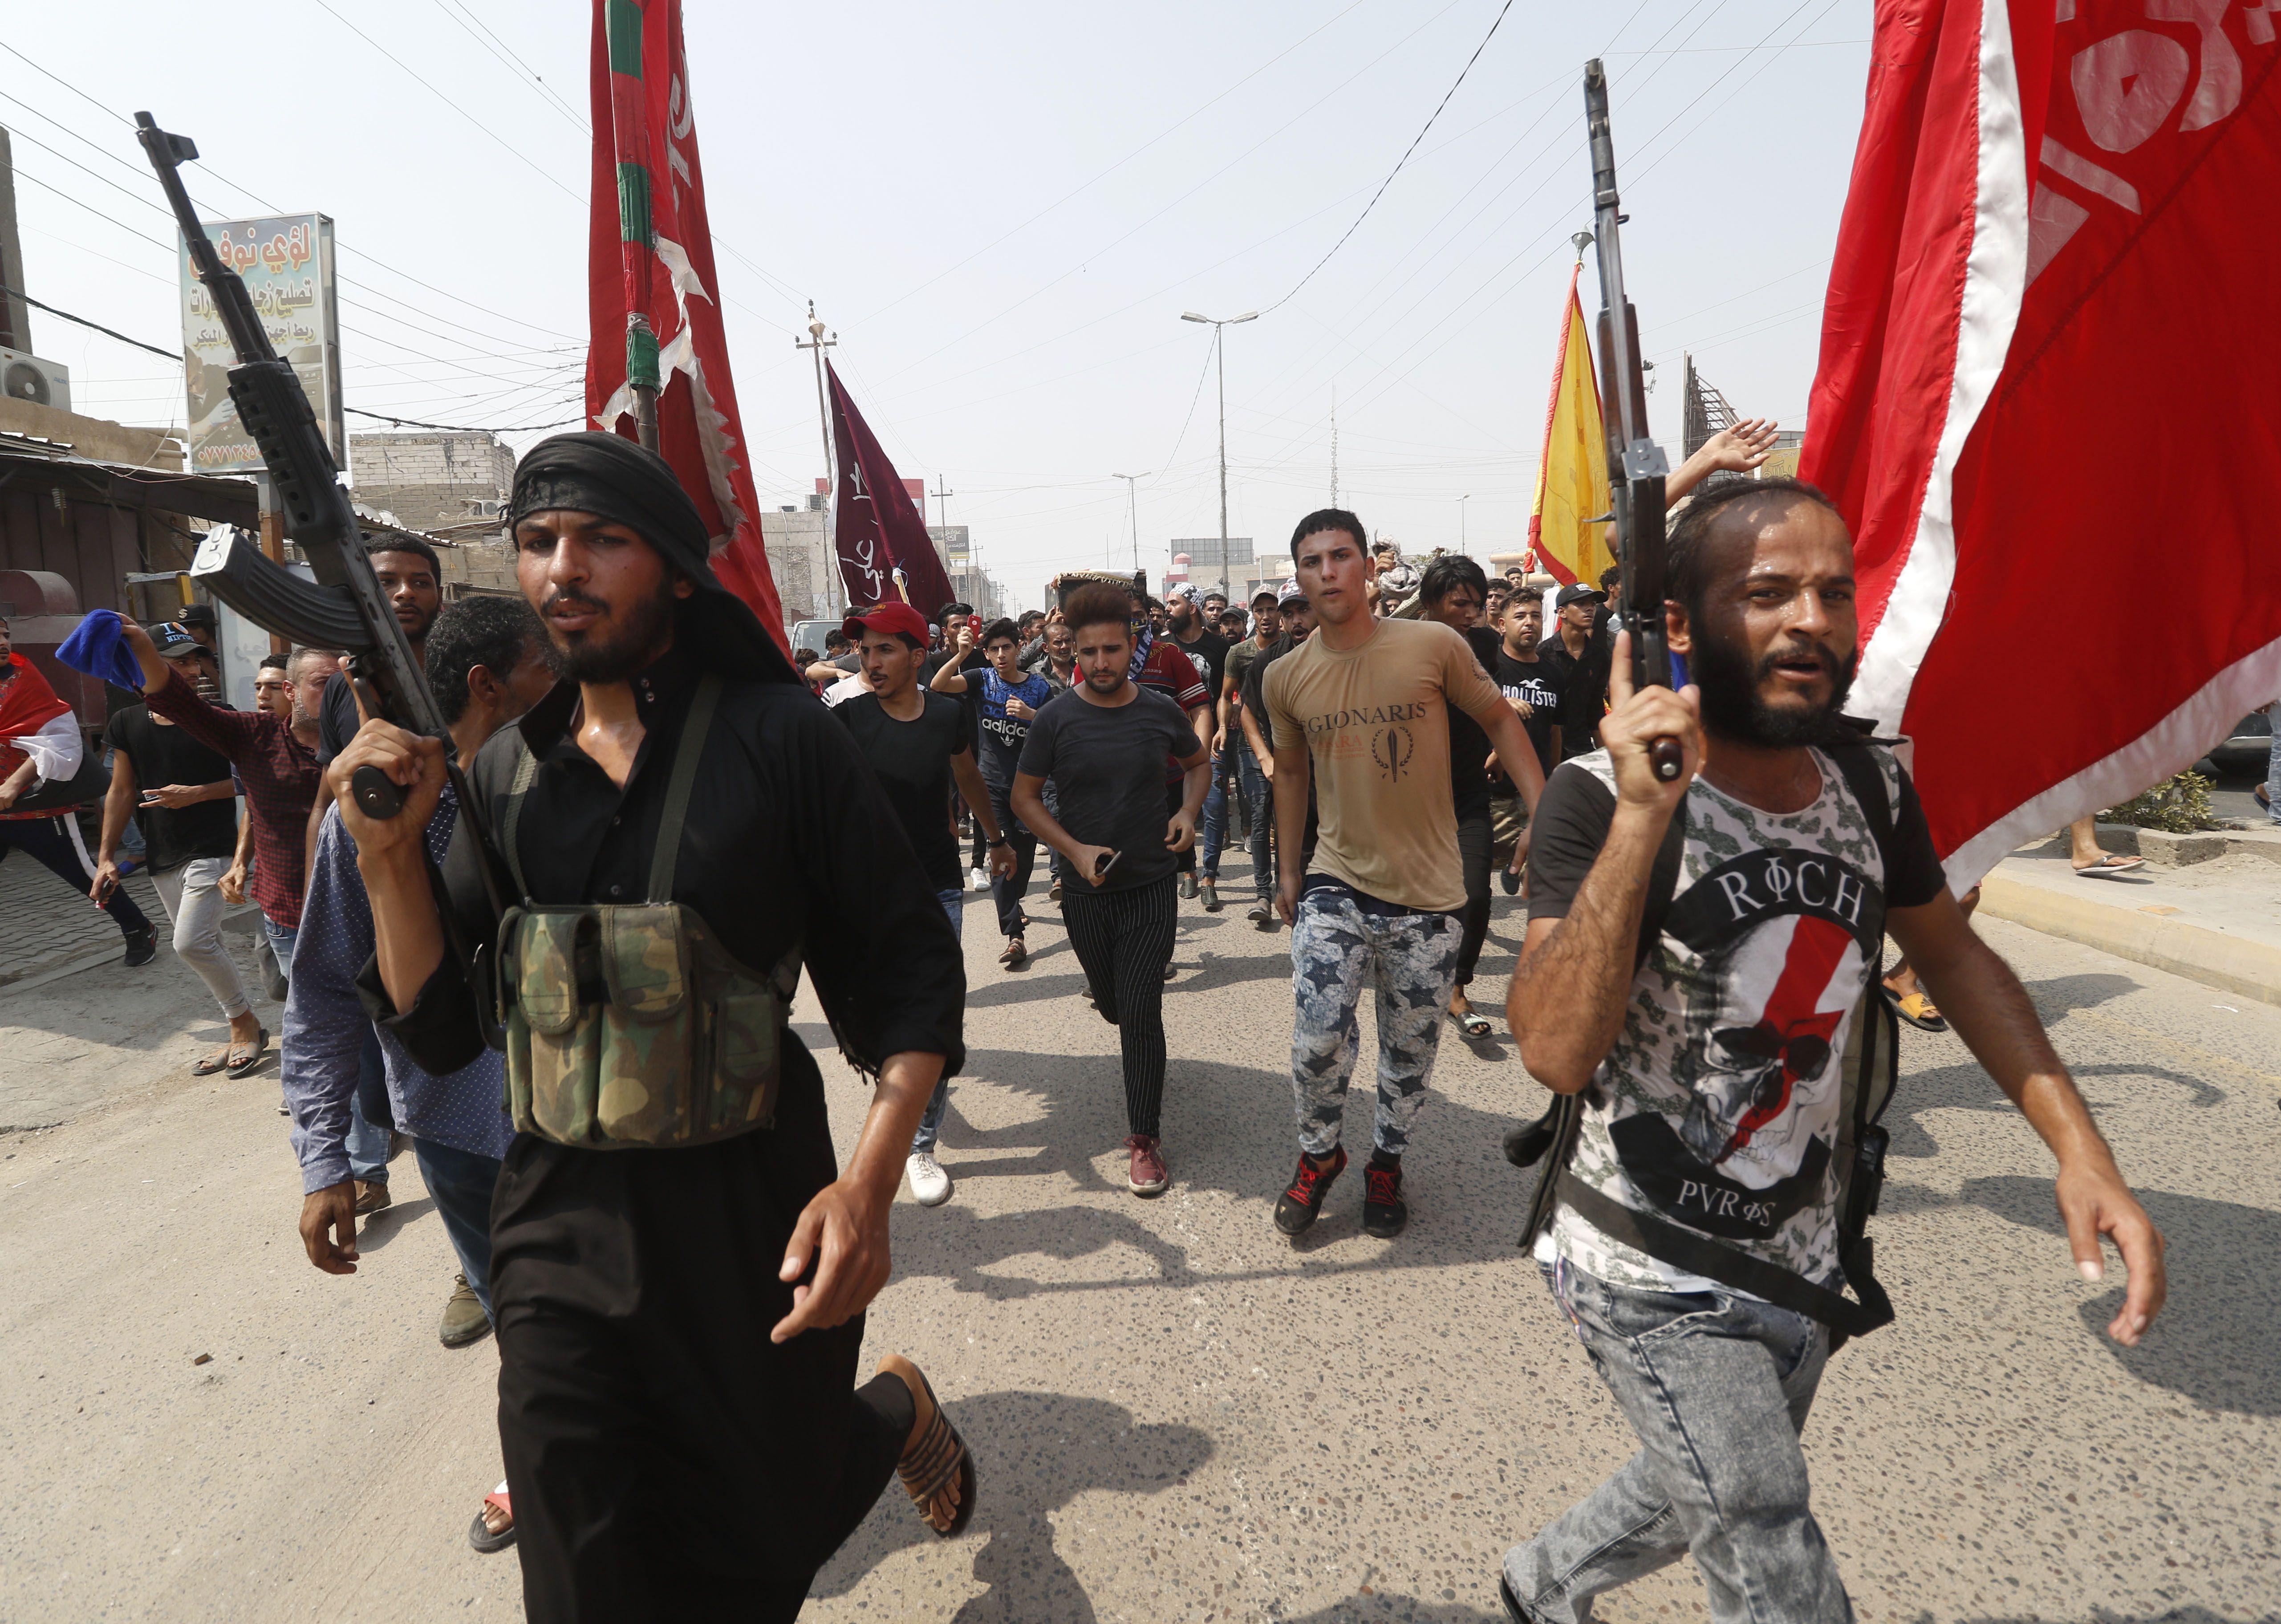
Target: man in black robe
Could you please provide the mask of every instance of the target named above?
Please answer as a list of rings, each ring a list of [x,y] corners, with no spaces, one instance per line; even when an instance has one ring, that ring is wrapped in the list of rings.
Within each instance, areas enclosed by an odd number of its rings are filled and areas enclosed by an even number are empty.
[[[544,441],[520,463],[510,514],[521,587],[546,625],[566,680],[479,754],[469,774],[474,803],[496,831],[526,750],[537,763],[513,827],[532,902],[606,905],[644,901],[677,747],[700,677],[724,678],[688,799],[669,899],[696,909],[737,961],[766,968],[799,947],[844,1055],[875,1083],[874,1100],[848,1169],[836,1172],[819,1071],[795,1032],[779,1028],[780,1078],[772,1125],[693,1147],[595,1149],[519,1133],[506,1157],[492,1208],[492,1292],[501,1361],[499,1421],[531,1619],[792,1618],[818,1568],[858,1523],[894,1470],[936,1533],[957,1533],[972,1512],[972,1463],[916,1369],[892,1354],[869,1385],[854,1386],[865,1307],[889,1277],[888,1215],[913,1129],[938,1076],[963,1063],[963,963],[947,920],[872,773],[752,615],[712,574],[705,526],[665,461],[624,439],[588,432]],[[443,745],[370,721],[330,769],[374,909],[377,951],[362,980],[374,1015],[433,1073],[464,1066],[483,1044],[476,990],[452,951],[418,841],[445,778]],[[444,867],[444,887],[462,946],[492,940],[479,842],[463,817]],[[406,790],[403,812],[383,823],[363,814],[348,785],[360,766],[376,765]]]

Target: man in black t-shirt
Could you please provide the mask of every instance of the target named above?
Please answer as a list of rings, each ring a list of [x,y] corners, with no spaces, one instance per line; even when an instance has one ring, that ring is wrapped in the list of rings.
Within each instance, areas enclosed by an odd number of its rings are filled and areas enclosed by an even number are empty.
[[[1691,1554],[1714,1618],[1850,1619],[1834,1554],[1813,1519],[1799,1433],[1823,1374],[1834,1326],[1874,1330],[1864,1252],[1838,1249],[1838,1200],[1852,1171],[1845,1054],[1890,932],[1974,1054],[2056,1155],[2058,1212],[2083,1274],[2100,1278],[2104,1233],[2129,1264],[2128,1288],[2108,1334],[2135,1346],[2163,1302],[2162,1241],[2130,1191],[2014,972],[1970,929],[1950,891],[1913,785],[1889,751],[1855,737],[1839,715],[1859,649],[1852,549],[1842,519],[1813,488],[1783,478],[1697,496],[1670,536],[1670,647],[1689,659],[1696,691],[1632,690],[1621,634],[1601,747],[1560,765],[1547,787],[1534,828],[1528,933],[1507,1008],[1528,1071],[1577,1105],[1566,1164],[1547,1166],[1528,1230],[1548,1283],[1643,1447],[1613,1478],[1503,1559],[1500,1597],[1513,1618],[1577,1620],[1605,1590]],[[1655,739],[1681,743],[1682,773],[1664,783],[1649,760]],[[1912,1272],[1937,1286],[1942,1264],[1929,1255]]]
[[[193,1063],[193,1073],[243,1075],[259,1062],[268,1035],[251,1012],[250,998],[220,932],[224,901],[219,886],[235,855],[238,829],[229,762],[141,703],[113,715],[104,737],[113,753],[111,786],[105,800],[95,880],[89,894],[98,902],[106,901],[119,883],[116,851],[130,812],[139,818],[145,841],[146,866],[171,922],[174,950],[204,981],[231,1027],[228,1046]],[[219,677],[214,656],[180,626],[163,624],[149,629],[155,650],[190,686],[211,691]]]
[[[1505,699],[1520,717],[1543,774],[1549,777],[1559,761],[1559,689],[1551,667],[1539,654],[1543,615],[1542,598],[1529,592],[1509,601],[1496,656],[1489,669]],[[1491,774],[1492,867],[1499,873],[1508,895],[1517,893],[1525,860],[1529,812],[1514,783],[1500,764]]]
[[[1543,640],[1538,650],[1560,694],[1558,755],[1564,762],[1598,748],[1597,729],[1605,708],[1612,654],[1611,646],[1593,634],[1593,616],[1604,599],[1598,589],[1576,582],[1560,589],[1554,602],[1558,623],[1553,634]]]
[[[915,609],[897,602],[876,607],[846,621],[845,630],[858,644],[871,692],[855,695],[832,708],[868,762],[955,932],[962,924],[963,894],[956,837],[949,820],[954,786],[983,824],[992,873],[1011,875],[1012,849],[990,814],[989,798],[971,747],[972,729],[959,700],[918,685],[927,628]],[[915,1198],[924,1207],[948,1200],[954,1185],[935,1155],[947,1099],[948,1072],[939,1079],[912,1141],[906,1166]]]
[[[1179,702],[1133,680],[1134,638],[1128,597],[1119,586],[1095,581],[1068,592],[1063,604],[1083,680],[1039,710],[1024,745],[1010,800],[1016,816],[1065,858],[1063,918],[1098,1011],[1118,1028],[1128,1117],[1129,1187],[1139,1196],[1159,1195],[1169,1183],[1159,1125],[1166,1057],[1160,1005],[1178,923],[1174,885],[1179,854],[1194,846],[1196,816],[1208,786],[1208,753]],[[1163,772],[1168,758],[1179,765],[1180,800],[1167,818]],[[1050,811],[1042,793],[1050,780],[1058,795]]]

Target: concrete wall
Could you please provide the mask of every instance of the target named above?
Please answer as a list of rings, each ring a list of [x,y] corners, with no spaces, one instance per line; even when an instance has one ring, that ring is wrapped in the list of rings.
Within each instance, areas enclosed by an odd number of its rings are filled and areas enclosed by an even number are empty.
[[[834,619],[845,605],[828,526],[830,514],[823,510],[804,508],[793,511],[764,511],[760,515],[762,534],[787,626],[804,619]]]
[[[487,432],[407,431],[352,434],[350,452],[355,497],[360,502],[390,512],[407,529],[428,531],[465,522],[471,518],[496,512],[511,493],[515,458],[511,449]]]

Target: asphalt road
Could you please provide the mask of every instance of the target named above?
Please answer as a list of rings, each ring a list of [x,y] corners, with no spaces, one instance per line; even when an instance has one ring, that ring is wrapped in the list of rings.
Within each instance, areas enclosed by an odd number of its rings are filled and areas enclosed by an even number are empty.
[[[1169,1004],[1168,1195],[1146,1203],[1125,1192],[1114,1032],[1088,1010],[1060,930],[1040,922],[1029,969],[1001,973],[984,910],[970,914],[971,1073],[955,1088],[944,1155],[960,1186],[948,1207],[895,1211],[896,1276],[872,1311],[869,1348],[916,1357],[975,1445],[982,1472],[978,1520],[962,1540],[936,1541],[894,1490],[820,1577],[808,1616],[821,1620],[1496,1620],[1496,1559],[1626,1458],[1630,1436],[1513,1241],[1527,1187],[1497,1151],[1502,1129],[1544,1102],[1506,1044],[1447,1041],[1408,1164],[1412,1226],[1390,1244],[1360,1234],[1358,1179],[1342,1179],[1319,1226],[1295,1248],[1268,1217],[1292,1161],[1284,940],[1187,906]],[[409,1156],[397,1164],[398,1207],[369,1224],[353,1279],[318,1275],[292,1233],[299,1191],[269,1071],[236,1084],[191,1080],[182,1068],[220,1029],[187,972],[166,959],[128,996],[115,965],[0,1000],[0,1125],[69,1119],[0,1140],[0,1620],[514,1617],[515,1558],[472,1554],[463,1530],[498,1470],[491,1344],[451,1353],[433,1335],[453,1264]],[[2050,1201],[2046,1155],[1955,1039],[1908,1034],[1879,1257],[1901,1319],[1836,1358],[1805,1437],[1819,1512],[1863,1620],[2231,1621],[2281,1618],[2281,1013],[1997,921],[1981,928],[2019,969],[2171,1245],[2171,1306],[2138,1351],[2102,1339],[2120,1285],[2086,1286],[2071,1265]],[[1705,1616],[1685,1564],[1603,1604],[1603,1618],[1642,1623]],[[1501,999],[1518,917],[1501,899],[1482,1002]],[[844,1147],[860,1117],[862,1085],[824,1060]],[[1366,1141],[1367,1096],[1356,1095],[1349,1141]]]

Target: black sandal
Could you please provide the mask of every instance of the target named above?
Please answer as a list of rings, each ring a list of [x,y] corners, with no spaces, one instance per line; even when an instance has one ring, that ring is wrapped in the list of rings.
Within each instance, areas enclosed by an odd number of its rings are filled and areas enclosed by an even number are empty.
[[[939,1537],[947,1539],[961,1534],[970,1520],[975,1503],[977,1477],[972,1456],[962,1435],[947,1417],[924,1373],[911,1366],[935,1413],[917,1442],[906,1450],[897,1466],[897,1474],[924,1520]],[[927,1510],[933,1499],[955,1477],[962,1497],[948,1527],[936,1528]]]

